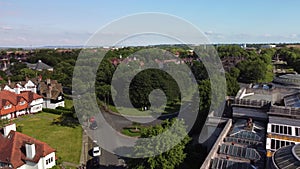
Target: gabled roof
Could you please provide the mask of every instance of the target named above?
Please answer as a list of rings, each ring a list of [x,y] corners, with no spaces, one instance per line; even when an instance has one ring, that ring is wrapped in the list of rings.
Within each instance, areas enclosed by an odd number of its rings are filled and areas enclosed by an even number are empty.
[[[16,105],[17,105],[19,99],[17,94],[14,93],[9,91],[3,90],[4,91],[0,91],[0,100],[1,98],[0,105],[0,110],[4,105],[8,100],[11,104]]]
[[[61,93],[63,93],[63,91],[61,83],[59,83],[55,80],[51,80],[49,85],[48,83],[47,85],[47,82],[43,81],[39,82],[38,90],[40,95],[43,95],[44,98],[48,98],[56,100]],[[51,89],[49,88],[50,86],[51,88]]]
[[[47,70],[52,69],[54,68],[44,63],[40,60],[38,60],[38,62],[36,64],[26,63],[27,67],[34,70]]]
[[[42,98],[43,98],[43,97],[35,93],[28,91],[23,91],[25,92],[21,92],[20,96],[24,97],[24,99],[28,102],[33,102],[31,101],[36,100]]]
[[[25,160],[37,163],[41,157],[44,157],[49,154],[55,151],[56,150],[52,148],[47,144],[43,142],[21,133],[15,131],[11,131],[7,137],[4,137],[2,134],[0,137],[0,151],[1,149],[0,157],[0,161],[2,162],[9,163],[15,168],[19,167],[25,164]],[[25,144],[29,142],[35,144],[36,154],[33,159],[30,159],[26,158],[25,145]]]
[[[54,69],[48,65],[44,63],[40,60],[39,60],[36,65],[35,68],[35,70],[45,70]]]

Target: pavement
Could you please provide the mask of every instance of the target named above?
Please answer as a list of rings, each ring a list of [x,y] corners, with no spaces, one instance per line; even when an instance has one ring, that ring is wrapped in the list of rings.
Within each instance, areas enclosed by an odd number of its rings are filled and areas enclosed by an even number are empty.
[[[88,161],[88,155],[89,147],[88,142],[89,144],[89,138],[87,134],[86,135],[86,130],[83,130],[82,133],[82,149],[80,159],[80,164],[86,164],[86,161]]]
[[[80,160],[80,164],[90,164],[93,157],[89,154],[89,150],[93,147],[92,143],[93,143],[92,139],[97,140],[100,147],[105,147],[107,150],[102,149],[102,154],[100,157],[100,164],[99,168],[110,169],[116,169],[125,168],[125,163],[123,159],[117,155],[115,155],[116,152],[120,153],[125,154],[131,150],[130,148],[134,145],[137,138],[134,138],[123,135],[119,132],[124,128],[132,125],[133,121],[149,121],[154,118],[151,116],[130,116],[130,121],[128,118],[118,114],[114,113],[103,112],[102,115],[108,125],[102,125],[104,120],[97,116],[95,117],[98,124],[98,129],[94,130],[89,129],[87,125],[83,127],[84,131],[82,137],[82,152]],[[177,116],[179,113],[173,113],[175,114],[164,115],[148,123],[144,123],[143,125],[150,126],[160,124],[163,120],[172,118]],[[109,137],[112,135],[116,135],[116,137]],[[90,135],[94,138],[89,138]]]

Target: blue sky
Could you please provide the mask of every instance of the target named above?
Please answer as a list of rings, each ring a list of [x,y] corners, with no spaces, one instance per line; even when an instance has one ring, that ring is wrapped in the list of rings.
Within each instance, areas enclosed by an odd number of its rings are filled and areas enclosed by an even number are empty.
[[[61,45],[81,45],[85,43],[92,34],[105,25],[121,17],[137,13],[146,12],[161,12],[178,16],[190,22],[200,29],[209,39],[212,43],[258,43],[300,42],[300,32],[299,11],[300,1],[292,0],[288,1],[276,0],[251,0],[240,1],[236,0],[220,1],[213,0],[207,1],[196,0],[192,1],[158,0],[120,0],[102,1],[96,0],[84,1],[80,0],[76,1],[65,1],[53,0],[49,1],[19,0],[0,0],[0,46],[18,46]]]

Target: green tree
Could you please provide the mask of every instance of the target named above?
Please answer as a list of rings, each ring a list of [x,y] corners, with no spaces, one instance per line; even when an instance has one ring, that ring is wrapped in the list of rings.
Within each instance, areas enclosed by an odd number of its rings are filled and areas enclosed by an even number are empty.
[[[20,74],[24,77],[25,80],[26,77],[31,78],[38,76],[37,75],[35,71],[31,69],[27,68],[24,68],[20,70]]]
[[[137,145],[134,150],[135,155],[139,155],[140,153],[144,154],[151,155],[156,152],[160,152],[160,154],[152,157],[135,159],[129,159],[127,163],[128,164],[128,168],[133,169],[173,169],[180,165],[186,157],[186,153],[184,151],[186,144],[192,139],[186,135],[186,127],[183,120],[174,119],[171,121],[165,121],[162,125],[158,125],[153,127],[143,129],[141,132],[141,138],[147,138],[160,135],[163,133],[165,134],[164,137],[159,137],[155,141],[150,143],[146,143],[142,141],[137,141]],[[175,141],[179,141],[179,143],[168,151],[166,152],[162,152],[161,151],[167,146],[171,145]],[[175,129],[175,130],[168,131],[172,125]],[[181,138],[185,138],[184,139],[180,141]]]
[[[243,82],[250,83],[263,81],[265,78],[266,73],[268,69],[267,66],[268,66],[266,63],[259,59],[253,60],[255,61],[248,60],[241,62],[238,65],[239,70],[240,68],[240,73],[239,80],[241,80]]]
[[[239,83],[238,85],[237,77],[231,76],[231,74],[227,73],[226,73],[225,77],[226,75],[227,91],[227,95],[230,96],[235,96],[239,90],[240,88]]]

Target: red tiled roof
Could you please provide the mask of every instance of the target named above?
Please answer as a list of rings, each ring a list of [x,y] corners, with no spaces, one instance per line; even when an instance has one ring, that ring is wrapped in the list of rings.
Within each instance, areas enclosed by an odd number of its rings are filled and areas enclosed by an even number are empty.
[[[28,91],[23,91],[25,92],[21,92],[20,96],[22,96],[26,101],[30,103],[31,102],[34,100],[36,100],[41,98],[43,97],[35,93]]]
[[[15,105],[18,103],[18,95],[14,93],[9,91],[3,90],[4,91],[0,91],[0,100],[1,98],[0,105],[0,110],[3,107],[7,100],[8,101],[12,104]]]
[[[43,142],[21,133],[15,131],[11,131],[7,137],[5,137],[1,135],[0,138],[0,151],[1,149],[0,156],[0,161],[2,162],[9,163],[15,168],[19,167],[25,164],[24,160],[28,161],[31,161],[35,163],[38,163],[39,159],[55,151],[56,150],[52,148],[47,144]],[[28,142],[35,144],[36,154],[33,159],[30,159],[26,158],[25,145]]]

